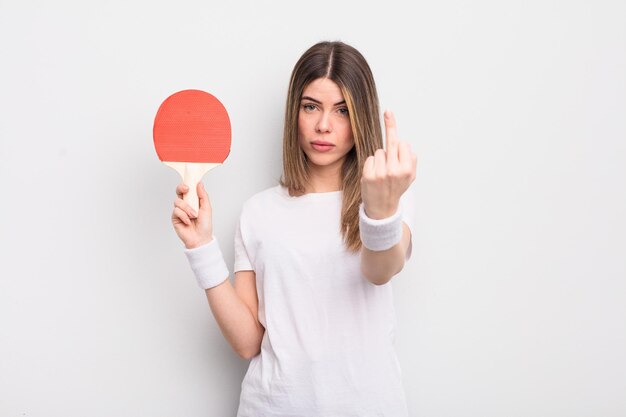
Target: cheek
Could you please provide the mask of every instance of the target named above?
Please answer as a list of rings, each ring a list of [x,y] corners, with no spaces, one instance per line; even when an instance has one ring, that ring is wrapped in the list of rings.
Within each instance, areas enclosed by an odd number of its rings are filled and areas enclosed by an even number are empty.
[[[307,141],[306,124],[304,123],[303,122],[301,118],[299,118],[297,133],[297,141],[298,145],[303,149]]]
[[[354,143],[352,130],[350,124],[349,124],[342,129],[342,137],[344,138],[344,142],[348,145],[353,145]]]
[[[301,112],[300,111],[298,118],[298,138],[299,140],[303,139],[306,134],[307,124],[306,126],[306,121]]]

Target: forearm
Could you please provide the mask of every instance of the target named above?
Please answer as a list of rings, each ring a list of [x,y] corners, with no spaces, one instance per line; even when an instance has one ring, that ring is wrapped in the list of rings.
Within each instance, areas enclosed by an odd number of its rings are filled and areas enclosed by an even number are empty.
[[[229,274],[216,238],[214,237],[211,241],[198,247],[185,249],[185,253],[200,287],[204,289],[212,312],[224,336],[233,349],[243,358],[249,358],[258,351],[263,333],[263,329],[250,309],[228,279]]]
[[[205,290],[208,301],[212,312],[224,337],[238,355],[245,359],[249,359],[258,353],[264,333],[264,328],[255,318],[249,308],[241,299],[228,279],[226,279],[222,284]]]
[[[387,250],[375,251],[369,249],[363,246],[361,254],[361,269],[365,277],[374,284],[381,285],[390,281],[393,276],[397,274],[403,269],[408,246],[410,241],[410,231],[407,226],[403,223],[403,231],[401,240],[395,245]]]

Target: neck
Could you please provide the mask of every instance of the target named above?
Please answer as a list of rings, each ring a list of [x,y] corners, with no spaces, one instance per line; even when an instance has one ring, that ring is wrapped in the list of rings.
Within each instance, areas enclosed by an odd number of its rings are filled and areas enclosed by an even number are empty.
[[[306,187],[306,193],[317,193],[337,191],[342,190],[341,171],[341,166],[335,167],[328,166],[326,167],[317,167],[309,166],[309,181]]]

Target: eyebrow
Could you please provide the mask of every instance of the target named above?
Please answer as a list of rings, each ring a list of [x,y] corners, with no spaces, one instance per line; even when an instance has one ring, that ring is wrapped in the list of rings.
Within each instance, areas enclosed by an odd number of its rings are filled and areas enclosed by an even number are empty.
[[[322,102],[318,100],[308,96],[303,96],[301,100],[309,100],[314,102],[318,104],[322,104]],[[334,106],[343,105],[341,104],[346,104],[345,100],[342,100],[342,101],[335,103]]]

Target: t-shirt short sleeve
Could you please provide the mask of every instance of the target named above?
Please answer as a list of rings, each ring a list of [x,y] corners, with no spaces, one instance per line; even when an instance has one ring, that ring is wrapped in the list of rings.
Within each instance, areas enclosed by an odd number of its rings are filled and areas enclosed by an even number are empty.
[[[245,244],[244,240],[242,236],[242,231],[243,213],[239,219],[237,223],[234,240],[234,253],[235,257],[234,268],[234,273],[238,271],[245,270],[254,270],[251,263]]]

